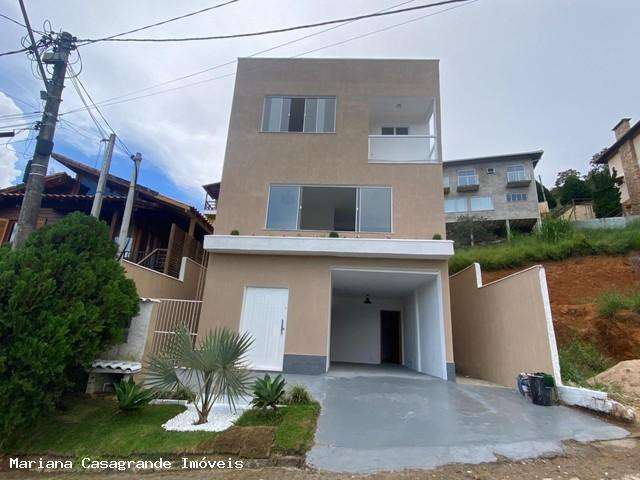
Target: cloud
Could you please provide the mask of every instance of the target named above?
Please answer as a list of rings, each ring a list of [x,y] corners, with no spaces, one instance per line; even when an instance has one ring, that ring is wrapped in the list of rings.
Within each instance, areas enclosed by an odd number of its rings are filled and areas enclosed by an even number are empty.
[[[15,142],[26,139],[26,133],[22,132],[11,138],[0,138],[0,174],[0,188],[4,188],[15,183],[16,178],[21,174],[21,170],[17,168],[19,156],[15,146],[23,143],[11,144]],[[22,110],[15,104],[13,100],[0,91],[0,116],[5,115],[23,114]],[[16,119],[16,123],[21,121]],[[0,126],[0,130],[4,129]]]

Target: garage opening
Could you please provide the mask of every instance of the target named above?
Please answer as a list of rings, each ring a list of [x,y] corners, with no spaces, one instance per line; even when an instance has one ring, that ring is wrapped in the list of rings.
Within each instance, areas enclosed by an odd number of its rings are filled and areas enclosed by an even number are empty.
[[[332,364],[342,363],[376,365],[399,365],[419,372],[446,379],[446,359],[444,335],[444,322],[442,304],[442,290],[437,272],[346,269],[334,269],[332,273],[332,297],[329,357]]]

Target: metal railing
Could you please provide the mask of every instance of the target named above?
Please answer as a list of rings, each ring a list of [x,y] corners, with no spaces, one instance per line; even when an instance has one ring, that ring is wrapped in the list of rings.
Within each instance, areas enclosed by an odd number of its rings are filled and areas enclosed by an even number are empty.
[[[204,211],[207,212],[212,211],[216,211],[217,207],[217,203],[216,199],[215,199],[208,197],[205,199],[204,206]]]
[[[459,176],[457,180],[457,185],[460,186],[474,186],[479,185],[479,179],[477,174],[475,175],[469,175]]]
[[[519,182],[530,181],[531,179],[529,174],[523,171],[509,171],[511,172],[507,172],[507,181],[510,183],[515,182]]]
[[[202,300],[160,299],[160,305],[158,306],[151,347],[151,352],[156,355],[160,355],[167,352],[170,347],[176,332],[180,327],[186,328],[195,344],[197,336],[199,319],[202,306]]]

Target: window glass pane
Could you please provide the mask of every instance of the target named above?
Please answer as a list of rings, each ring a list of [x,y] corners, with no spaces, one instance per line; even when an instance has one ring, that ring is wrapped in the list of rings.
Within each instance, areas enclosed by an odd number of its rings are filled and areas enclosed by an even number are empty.
[[[394,127],[382,127],[381,130],[381,134],[384,135],[394,135]]]
[[[289,120],[288,131],[293,132],[302,132],[303,130],[304,119],[305,103],[305,98],[296,97],[290,99],[290,111]]]
[[[271,186],[270,190],[267,220],[267,228],[282,230],[293,230],[297,229],[297,221],[299,206],[299,186]]]
[[[318,105],[318,99],[314,98],[307,98],[305,103],[304,122],[304,132],[316,132],[316,125]]]
[[[470,202],[471,210],[474,211],[493,210],[493,202],[492,197],[488,196],[484,197],[471,197]]]
[[[395,132],[396,135],[407,135],[409,134],[409,130],[408,127],[396,127]]]
[[[508,172],[513,172],[520,171],[524,172],[524,166],[522,165],[511,165],[513,166],[508,166],[507,169]]]
[[[291,98],[283,97],[282,99],[281,114],[281,118],[279,131],[284,132],[289,131],[289,122],[291,106]]]
[[[391,188],[360,188],[359,231],[370,232],[391,232]]]
[[[467,203],[465,197],[456,197],[450,198],[445,199],[445,213],[462,213],[467,211]]]
[[[305,230],[353,231],[355,231],[356,222],[356,189],[344,187],[317,187],[303,186],[302,191],[302,205],[300,221],[300,229]]]
[[[263,131],[272,132],[280,131],[281,114],[283,101],[282,97],[267,97],[265,100],[265,104],[263,120]]]
[[[318,131],[325,132],[335,132],[335,106],[336,98],[324,98],[318,100],[318,111],[323,110],[323,116],[322,120],[318,119]],[[322,104],[323,108],[320,108]]]
[[[474,185],[478,184],[478,179],[476,174],[475,169],[465,169],[458,171],[458,185],[464,186],[469,185]]]

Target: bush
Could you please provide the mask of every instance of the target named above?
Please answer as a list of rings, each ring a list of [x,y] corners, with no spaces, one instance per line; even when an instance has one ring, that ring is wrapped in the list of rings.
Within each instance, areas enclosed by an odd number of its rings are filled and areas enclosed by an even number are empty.
[[[191,403],[194,402],[197,396],[194,392],[185,386],[179,385],[175,389],[171,390],[157,390],[156,397],[160,399],[185,400]]]
[[[287,394],[285,398],[285,403],[291,405],[305,405],[313,403],[313,399],[307,389],[302,385],[297,384],[293,386]]]
[[[0,439],[7,440],[15,432],[31,423],[39,416],[51,410],[65,392],[71,389],[74,375],[89,366],[99,353],[109,346],[123,339],[123,330],[138,311],[138,296],[133,282],[125,277],[124,271],[115,258],[116,246],[109,238],[107,224],[80,213],[75,213],[33,233],[22,248],[12,251],[7,248],[0,248]]]
[[[132,411],[137,410],[149,404],[150,401],[154,398],[154,394],[152,390],[145,390],[139,385],[135,383],[131,376],[129,379],[118,382],[115,387],[118,408],[122,411]]]
[[[597,300],[599,314],[608,318],[613,318],[618,311],[628,307],[628,300],[621,294],[617,292],[605,292],[600,295]]]
[[[330,232],[328,236],[331,238],[339,238],[339,234],[337,232],[333,231],[331,232]]]
[[[440,240],[442,239],[442,235],[438,233],[437,233],[433,235],[432,239],[435,240]]]
[[[596,346],[591,343],[575,339],[567,345],[559,349],[559,356],[562,379],[580,385],[586,385],[586,381],[590,378],[606,370],[611,367],[613,363],[599,352]]]
[[[278,403],[283,399],[285,393],[285,380],[280,374],[272,380],[269,374],[265,374],[264,378],[257,378],[254,383],[253,388],[253,398],[250,405],[263,410],[270,408],[276,411]]]
[[[540,231],[540,237],[547,242],[556,243],[563,239],[569,238],[573,234],[574,230],[572,224],[567,220],[560,218],[547,218],[542,223]]]
[[[231,230],[230,235],[236,236],[240,235],[239,230],[235,229],[233,230]]]

